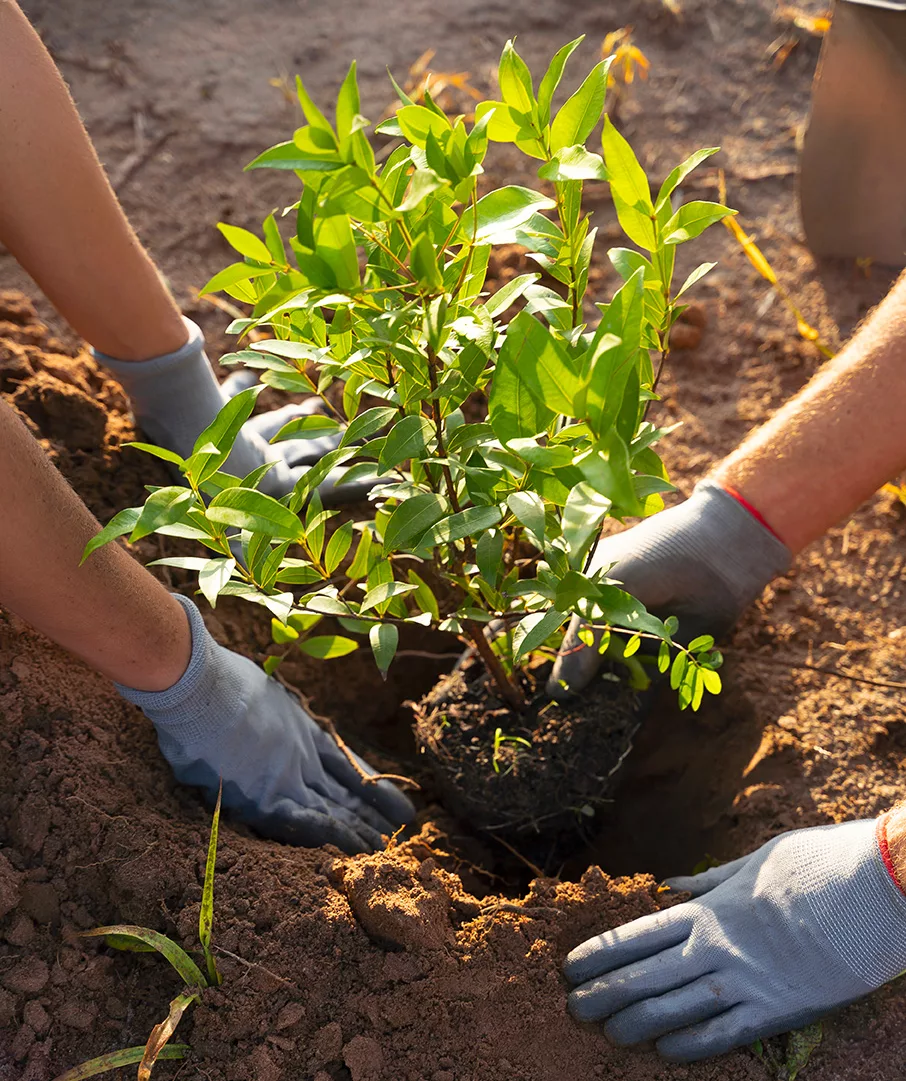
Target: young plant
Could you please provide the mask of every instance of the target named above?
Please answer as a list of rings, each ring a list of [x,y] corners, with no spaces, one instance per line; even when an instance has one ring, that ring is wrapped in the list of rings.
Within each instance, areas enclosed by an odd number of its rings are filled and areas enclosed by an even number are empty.
[[[444,114],[426,90],[420,106],[394,84],[402,103],[397,114],[375,130],[401,142],[380,165],[369,141],[352,64],[330,120],[297,81],[305,122],[290,139],[261,153],[248,167],[292,171],[302,184],[298,200],[285,210],[293,227],[287,245],[273,213],[264,220],[261,237],[232,225],[219,228],[241,257],[206,285],[252,307],[230,327],[237,335],[266,326],[272,335],[222,359],[260,370],[263,385],[321,396],[327,414],[290,421],[274,440],[332,435],[336,444],[280,501],[257,490],[266,466],[241,479],[222,472],[232,441],[254,407],[258,386],[231,400],[186,458],[139,443],[178,468],[187,484],[154,490],[144,505],[121,512],[85,550],[127,533],[133,541],[153,532],[196,539],[211,555],[157,561],[198,571],[200,589],[213,605],[221,594],[245,597],[271,611],[276,642],[325,658],[351,651],[365,635],[384,674],[397,650],[400,626],[409,622],[458,633],[479,653],[505,702],[518,711],[526,704],[522,672],[537,652],[556,650],[571,613],[606,631],[619,659],[630,663],[642,637],[661,642],[658,665],[671,668],[682,706],[697,707],[705,690],[718,691],[720,657],[707,637],[684,646],[675,641],[676,622],[657,619],[605,574],[589,572],[590,553],[605,518],[645,517],[661,509],[670,484],[654,446],[665,432],[648,419],[683,296],[714,264],[701,264],[674,290],[675,251],[731,212],[718,203],[677,203],[677,186],[717,148],[698,151],[671,172],[655,194],[630,145],[605,115],[600,155],[585,145],[602,119],[611,58],[598,63],[556,112],[551,103],[579,38],[558,50],[539,83],[509,41],[498,65],[501,100],[478,103],[473,123]],[[596,232],[581,205],[585,183],[608,183],[620,224],[631,245],[607,252],[623,283],[610,302],[588,307],[586,295]],[[374,477],[372,518],[326,528],[337,512],[323,509],[317,486],[340,466],[348,480]],[[488,142],[509,143],[537,162],[538,189],[509,185],[480,194]],[[489,293],[485,283],[492,246],[518,243],[538,268]],[[314,634],[325,616],[336,617],[343,633]]]
[[[150,929],[132,925],[111,925],[84,932],[81,937],[103,937],[107,945],[117,949],[139,952],[158,952],[173,966],[185,984],[185,989],[171,1001],[167,1017],[153,1028],[145,1045],[132,1047],[98,1057],[64,1072],[54,1081],[83,1081],[114,1069],[138,1063],[137,1081],[149,1081],[155,1063],[159,1060],[175,1060],[184,1058],[190,1049],[187,1045],[169,1042],[187,1008],[199,998],[204,988],[218,986],[223,982],[212,953],[211,936],[213,921],[213,890],[221,799],[219,794],[213,816],[205,869],[205,876],[199,920],[199,938],[206,964],[206,974],[202,972],[191,956],[171,939]]]

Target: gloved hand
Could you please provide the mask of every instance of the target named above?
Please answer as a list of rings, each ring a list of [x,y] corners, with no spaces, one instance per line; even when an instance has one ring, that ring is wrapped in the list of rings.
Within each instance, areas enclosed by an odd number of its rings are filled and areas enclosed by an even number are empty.
[[[672,889],[692,891],[695,899],[593,937],[569,954],[565,967],[566,978],[577,987],[569,996],[569,1011],[580,1021],[606,1021],[604,1032],[619,1046],[654,1040],[660,1054],[671,1061],[690,1062],[810,1023],[832,1010],[866,995],[906,970],[906,898],[886,868],[879,845],[885,823],[883,819],[801,830],[780,835],[749,856],[692,877],[667,880]]]
[[[160,748],[180,782],[203,788],[212,802],[223,778],[223,806],[267,837],[308,848],[331,843],[349,854],[375,851],[383,847],[382,835],[389,835],[415,815],[409,799],[389,782],[364,783],[334,740],[307,715],[294,697],[279,683],[251,661],[217,644],[207,631],[199,611],[189,599],[177,595],[188,616],[192,638],[191,662],[175,686],[160,692],[145,692],[117,685],[118,692],[142,709],[156,727]],[[356,759],[367,774],[375,773],[363,760]]]
[[[192,452],[196,438],[214,419],[228,399],[258,379],[243,372],[230,377],[222,386],[217,382],[205,352],[202,330],[193,322],[185,318],[189,339],[179,351],[143,361],[121,361],[92,350],[94,358],[110,370],[130,398],[136,421],[151,441],[186,457]],[[252,417],[243,426],[223,469],[242,478],[267,461],[277,462],[261,481],[260,490],[278,499],[292,490],[299,477],[336,445],[340,438],[294,439],[271,445],[268,441],[290,420],[310,414],[321,406],[318,399],[312,398],[300,404],[290,404],[273,412]],[[325,506],[363,498],[375,481],[369,479],[352,485],[336,486],[345,466],[334,470],[318,489]]]
[[[771,579],[789,568],[791,551],[736,499],[714,482],[706,481],[699,484],[689,499],[597,544],[590,566],[593,572],[613,564],[608,574],[660,619],[673,615],[679,620],[679,638],[686,642],[705,632],[716,636],[726,632]],[[571,621],[547,686],[547,693],[554,698],[583,690],[595,676],[602,661],[596,647],[585,646],[577,636],[583,622],[576,616]]]

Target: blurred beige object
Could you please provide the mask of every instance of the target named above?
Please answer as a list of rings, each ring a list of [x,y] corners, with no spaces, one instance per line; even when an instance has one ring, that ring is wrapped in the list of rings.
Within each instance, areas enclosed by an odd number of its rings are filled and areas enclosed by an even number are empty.
[[[800,173],[800,199],[802,218],[808,243],[815,254],[866,259],[895,266],[906,266],[906,0],[890,0],[884,3],[838,2],[824,44],[813,90],[811,113],[802,151]]]

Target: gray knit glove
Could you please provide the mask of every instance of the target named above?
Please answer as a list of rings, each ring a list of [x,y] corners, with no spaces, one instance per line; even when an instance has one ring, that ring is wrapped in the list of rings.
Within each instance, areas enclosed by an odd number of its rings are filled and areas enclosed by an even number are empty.
[[[218,384],[206,354],[203,332],[192,320],[184,319],[190,339],[176,352],[142,361],[121,361],[93,350],[93,356],[111,372],[129,396],[136,422],[151,441],[188,458],[200,433],[211,424],[229,398],[257,381],[255,374],[245,372],[229,377],[223,385]],[[278,499],[291,491],[299,478],[339,442],[339,436],[269,442],[285,424],[296,418],[311,414],[320,407],[320,399],[314,398],[251,417],[242,427],[223,469],[242,478],[266,462],[276,463],[260,482],[259,489]],[[349,485],[336,484],[346,470],[345,466],[334,469],[318,488],[324,505],[361,500],[376,481],[372,478]]]
[[[202,788],[212,802],[223,779],[223,806],[261,833],[277,840],[309,848],[331,843],[349,854],[375,851],[383,847],[382,835],[389,835],[415,815],[410,800],[387,781],[365,783],[333,739],[308,716],[293,695],[250,660],[219,645],[211,638],[194,603],[177,595],[187,614],[192,634],[192,656],[186,672],[174,686],[162,692],[145,692],[117,685],[118,692],[145,712],[157,730],[160,749],[181,782]],[[369,775],[375,772],[358,757],[359,766]]]
[[[716,636],[726,632],[771,579],[789,568],[792,553],[740,503],[717,484],[707,481],[700,483],[687,501],[650,517],[634,527],[598,542],[589,569],[596,571],[613,564],[607,576],[619,582],[653,614],[663,618],[673,615],[679,620],[679,639],[686,642],[705,632]],[[595,677],[602,660],[596,648],[584,646],[578,636],[582,621],[576,616],[570,623],[546,690],[551,697],[581,691]]]
[[[734,1047],[809,1024],[832,1010],[866,995],[906,970],[906,899],[888,871],[879,846],[879,822],[859,821],[782,834],[749,856],[692,877],[667,880],[672,889],[691,891],[696,899],[598,935],[571,952],[564,967],[568,981],[577,986],[568,999],[570,1011],[580,1021],[606,1021],[604,1032],[619,1045],[655,1040],[658,1052],[671,1061],[689,1062],[728,1051]]]

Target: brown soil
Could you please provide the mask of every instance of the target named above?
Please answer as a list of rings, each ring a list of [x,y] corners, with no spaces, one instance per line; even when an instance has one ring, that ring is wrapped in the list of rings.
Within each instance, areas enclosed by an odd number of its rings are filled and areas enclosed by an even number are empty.
[[[518,715],[499,698],[482,664],[471,659],[437,684],[416,709],[415,739],[419,750],[431,770],[444,805],[474,828],[492,830],[514,842],[520,839],[535,847],[542,838],[548,850],[561,837],[569,845],[577,833],[588,833],[597,812],[611,800],[641,721],[637,696],[625,683],[601,680],[574,704],[552,703],[543,690],[550,667],[549,663],[523,676],[529,707]]]
[[[878,496],[807,551],[746,617],[726,649],[728,692],[694,716],[659,706],[641,732],[595,849],[527,887],[525,871],[491,838],[475,836],[427,800],[418,837],[381,856],[348,860],[334,851],[286,850],[225,823],[218,866],[216,935],[227,982],[183,1022],[194,1061],[158,1066],[159,1076],[234,1081],[558,1081],[563,1077],[643,1081],[765,1081],[774,1075],[748,1050],[693,1068],[665,1066],[649,1051],[620,1052],[567,1017],[558,966],[566,950],[588,935],[656,908],[655,876],[689,870],[706,855],[730,859],[787,828],[876,814],[903,795],[906,731],[902,691],[816,672],[810,665],[866,680],[906,680],[906,515],[889,497]],[[402,73],[427,47],[437,48],[436,69],[468,70],[483,91],[502,41],[515,32],[533,65],[568,38],[587,31],[586,62],[604,33],[631,21],[653,73],[620,102],[620,121],[656,179],[696,146],[721,145],[731,200],[824,340],[836,345],[887,289],[891,276],[840,264],[816,265],[802,242],[794,194],[796,130],[804,118],[818,47],[806,37],[778,71],[766,60],[767,49],[789,30],[775,22],[773,0],[683,0],[679,22],[656,0],[530,3],[465,0],[449,10],[416,0],[381,5],[342,0],[326,5],[191,0],[150,6],[137,0],[24,0],[62,66],[104,161],[114,175],[135,148],[136,117],[156,148],[119,186],[124,205],[188,312],[202,322],[216,353],[228,318],[190,293],[229,259],[213,223],[220,219],[254,227],[268,208],[292,200],[291,177],[241,173],[242,164],[293,126],[293,108],[269,81],[300,70],[319,97],[336,90],[350,56],[359,57],[365,112],[376,118],[388,102],[383,65]],[[72,937],[74,931],[113,920],[145,922],[190,944],[199,900],[207,817],[195,794],[176,785],[158,754],[150,725],[101,680],[5,614],[0,621],[0,1079],[44,1081],[87,1057],[143,1040],[177,989],[176,976],[155,957],[115,954]],[[694,259],[718,258],[721,266],[696,293],[708,319],[700,344],[676,353],[659,408],[662,422],[684,421],[666,447],[670,473],[685,495],[702,472],[808,379],[822,361],[722,230],[714,230]],[[119,445],[132,434],[122,394],[87,358],[9,257],[0,255],[0,285],[28,291],[59,341],[36,323],[20,300],[0,314],[0,390],[18,406],[76,489],[102,518],[141,500],[143,483],[162,483],[156,465]],[[445,663],[409,658],[381,684],[364,653],[326,664],[295,657],[283,670],[374,761],[420,776],[402,702],[425,694]],[[906,1048],[906,996],[896,984],[832,1019],[805,1075],[811,1081],[898,1081]],[[257,658],[268,645],[267,625],[251,609],[223,602],[205,617],[218,639]],[[604,192],[590,200],[606,243],[618,239]],[[490,179],[531,180],[505,151],[493,161]],[[594,290],[606,297],[614,276],[602,260],[593,269]],[[705,199],[716,193],[716,167],[689,189]],[[136,546],[140,559],[160,553],[151,540]]]

